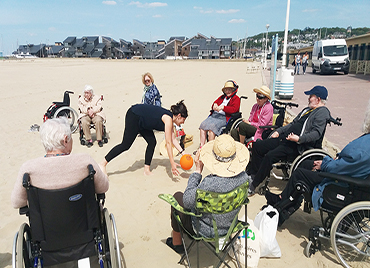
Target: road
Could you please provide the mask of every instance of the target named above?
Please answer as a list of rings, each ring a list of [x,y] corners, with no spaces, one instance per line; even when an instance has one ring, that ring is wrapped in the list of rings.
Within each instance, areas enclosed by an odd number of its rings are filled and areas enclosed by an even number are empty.
[[[296,75],[294,79],[294,95],[291,101],[299,104],[299,108],[293,108],[292,112],[297,113],[307,105],[308,101],[308,97],[303,93],[317,85],[325,86],[328,90],[328,97],[327,106],[331,112],[332,118],[341,117],[343,125],[339,127],[335,125],[328,126],[326,132],[326,138],[331,142],[338,146],[340,150],[351,141],[362,134],[362,126],[365,113],[370,97],[370,75],[358,74],[360,75],[351,74],[345,75],[341,73],[328,75],[313,74],[310,67],[307,67],[306,74]],[[268,85],[269,85],[270,70],[263,70],[264,74]]]

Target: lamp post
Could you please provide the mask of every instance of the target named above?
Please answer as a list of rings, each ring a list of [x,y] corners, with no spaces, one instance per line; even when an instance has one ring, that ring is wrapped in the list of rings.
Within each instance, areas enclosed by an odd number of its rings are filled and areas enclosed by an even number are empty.
[[[265,48],[264,59],[264,67],[262,68],[266,69],[267,67],[267,51],[268,53],[267,49],[267,45],[268,33],[269,24],[266,24],[267,33],[266,34]]]

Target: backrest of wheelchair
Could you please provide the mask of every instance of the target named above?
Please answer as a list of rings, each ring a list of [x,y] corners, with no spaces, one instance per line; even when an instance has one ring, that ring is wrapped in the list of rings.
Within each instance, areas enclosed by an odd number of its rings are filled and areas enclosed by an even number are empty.
[[[334,183],[336,184],[328,184],[325,188],[323,192],[323,202],[321,208],[327,211],[336,212],[336,213],[346,206],[352,203],[360,201],[370,201],[370,187],[368,188],[360,187],[355,184],[345,185]],[[366,179],[370,181],[370,176]]]
[[[100,227],[99,204],[96,199],[93,175],[89,176],[77,184],[67,188],[55,190],[47,190],[38,188],[30,185],[27,190],[27,194],[29,206],[29,219],[31,228],[32,238],[33,242],[39,242],[43,251],[56,251],[70,247],[86,244],[90,242],[94,239],[94,231]]]
[[[274,109],[273,112],[273,125],[278,127],[282,127],[284,122],[285,117],[285,113],[286,109],[284,107],[280,106],[274,101],[271,102],[271,103]]]

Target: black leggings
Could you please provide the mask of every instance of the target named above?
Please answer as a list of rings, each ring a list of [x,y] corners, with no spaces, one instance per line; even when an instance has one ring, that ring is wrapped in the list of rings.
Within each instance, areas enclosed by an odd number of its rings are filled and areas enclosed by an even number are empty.
[[[148,145],[147,146],[145,154],[145,165],[150,165],[152,160],[156,144],[157,144],[155,136],[153,130],[140,129],[139,123],[140,117],[134,114],[130,108],[126,113],[125,124],[125,128],[123,136],[122,142],[111,149],[105,157],[106,161],[109,162],[114,158],[125,151],[126,151],[130,148],[139,133],[144,138]]]

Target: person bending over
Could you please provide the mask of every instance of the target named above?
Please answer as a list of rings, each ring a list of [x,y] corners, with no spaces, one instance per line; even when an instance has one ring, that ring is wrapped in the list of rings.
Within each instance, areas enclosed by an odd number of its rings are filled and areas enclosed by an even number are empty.
[[[253,181],[250,185],[249,192],[250,196],[254,195],[255,189],[270,173],[273,164],[281,160],[285,160],[288,158],[292,160],[301,153],[306,150],[314,148],[321,148],[322,142],[326,127],[327,121],[330,117],[330,113],[327,107],[325,107],[328,92],[326,88],[322,86],[314,86],[311,90],[303,92],[308,96],[308,107],[304,108],[293,120],[292,122],[287,125],[277,129],[271,136],[271,138],[264,140],[260,140],[254,143],[252,149],[252,157],[248,171],[251,175]]]
[[[263,86],[260,88],[256,88],[253,90],[256,94],[256,104],[254,104],[251,110],[248,120],[244,119],[239,125],[238,128],[232,130],[231,135],[235,140],[240,142],[244,145],[245,140],[250,138],[254,136],[254,142],[258,139],[262,139],[262,134],[264,129],[259,128],[259,126],[272,125],[273,113],[273,107],[270,102],[271,99],[270,94],[270,90],[267,86]]]
[[[99,147],[103,146],[102,136],[103,134],[103,122],[106,120],[105,115],[102,110],[103,110],[102,105],[102,100],[100,96],[94,95],[93,89],[91,85],[86,85],[83,91],[83,95],[79,98],[78,103],[80,114],[78,119],[81,123],[82,129],[86,139],[88,141],[87,148],[93,146],[93,141],[91,135],[90,128],[90,124],[93,123],[96,129],[96,138],[98,142]]]
[[[46,189],[62,189],[77,184],[89,175],[87,165],[92,164],[96,172],[94,176],[95,193],[104,193],[109,189],[109,184],[107,175],[103,173],[99,166],[92,157],[86,154],[71,154],[73,142],[69,123],[66,118],[62,117],[47,120],[40,128],[40,134],[41,140],[46,152],[44,156],[25,162],[21,167],[15,182],[14,188],[11,195],[11,202],[13,207],[18,209],[27,205],[27,196],[26,189],[22,186],[22,182],[24,173],[29,173],[31,184],[36,187]]]
[[[214,140],[205,144],[197,153],[195,159],[196,171],[190,175],[185,193],[177,192],[173,195],[181,206],[195,213],[196,191],[198,189],[220,193],[226,193],[235,189],[247,181],[248,177],[244,170],[249,160],[249,150],[242,144],[234,141],[231,136],[224,134],[218,137]],[[224,214],[213,215],[204,213],[200,220],[200,228],[199,233],[203,236],[211,238],[215,236],[212,223],[212,215],[216,221],[220,236],[226,235],[228,230],[231,225],[237,211],[235,210]],[[171,205],[171,216],[172,236],[167,238],[166,244],[178,253],[184,253],[184,248],[182,244],[180,231],[176,220],[173,215],[173,209]],[[190,233],[194,234],[193,227],[196,223],[196,219],[191,216],[179,213],[184,226]],[[202,179],[203,165],[212,173]]]
[[[240,98],[236,94],[238,90],[238,86],[235,81],[228,80],[222,89],[223,94],[217,99],[213,102],[210,115],[200,125],[200,149],[207,141],[211,141],[221,134],[222,130],[226,125],[232,114],[238,112],[240,108]]]
[[[179,172],[177,169],[178,164],[174,162],[174,158],[172,150],[173,145],[182,155],[184,152],[176,138],[173,128],[173,124],[179,125],[184,123],[188,115],[188,111],[182,100],[176,104],[171,106],[171,111],[158,106],[145,104],[137,104],[130,107],[126,114],[125,121],[125,127],[122,142],[114,147],[110,150],[101,164],[102,168],[106,171],[106,165],[113,159],[130,148],[139,133],[144,138],[147,143],[145,155],[144,175],[151,175],[150,166],[153,156],[156,144],[157,144],[153,130],[161,131],[165,132],[166,147],[170,162],[173,175],[178,176]]]
[[[274,206],[278,206],[280,202],[288,199],[294,193],[296,184],[301,183],[305,185],[310,194],[322,193],[322,191],[313,191],[316,185],[323,183],[324,178],[320,176],[318,171],[320,171],[342,175],[346,175],[358,179],[364,179],[370,175],[370,101],[369,101],[362,129],[363,135],[346,145],[342,151],[337,155],[336,159],[326,156],[321,160],[314,161],[313,171],[308,169],[298,168],[293,172],[286,187],[279,195],[267,192],[265,196],[268,204]],[[320,208],[321,203],[318,201],[312,205],[316,211]],[[291,207],[297,207],[295,202]],[[319,200],[318,195],[314,200]]]

